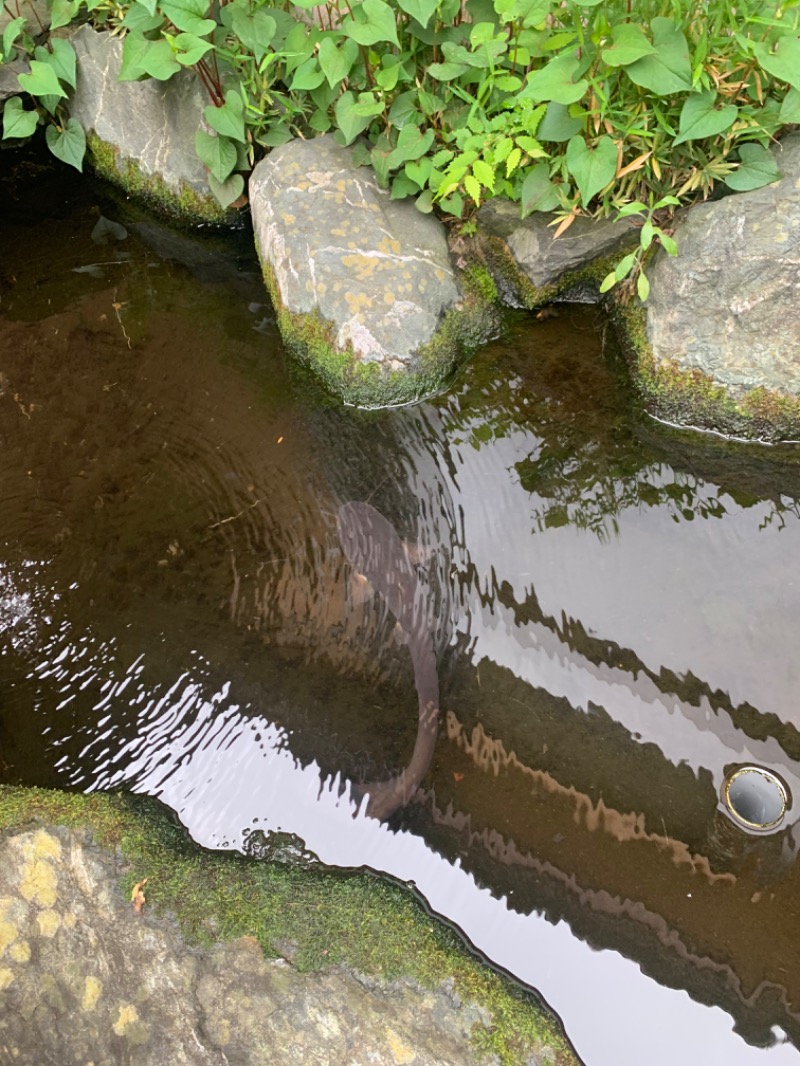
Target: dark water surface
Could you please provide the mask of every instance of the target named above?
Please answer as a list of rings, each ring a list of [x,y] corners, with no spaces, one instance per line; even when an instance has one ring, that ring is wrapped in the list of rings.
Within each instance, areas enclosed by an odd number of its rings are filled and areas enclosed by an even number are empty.
[[[332,406],[289,368],[264,294],[248,233],[192,240],[108,200],[106,191],[33,163],[3,184],[0,277],[0,781],[86,790],[125,789],[162,797],[201,844],[260,854],[272,829],[298,834],[326,863],[371,867],[410,881],[488,957],[543,993],[588,1066],[800,1063],[800,712],[798,456],[765,450],[731,456],[714,440],[678,438],[638,420],[595,310],[563,309],[555,319],[511,318],[502,339],[482,350],[445,396],[414,408],[373,414]],[[416,572],[439,664],[442,722],[432,764],[412,802],[384,824],[355,813],[347,783],[389,777],[409,760],[417,732],[417,698],[406,636],[343,551],[335,516],[348,501],[367,501],[392,523]],[[777,830],[754,835],[735,824],[720,799],[727,774],[750,763],[773,770],[789,790],[789,806]],[[100,216],[125,224],[127,237],[97,225]]]

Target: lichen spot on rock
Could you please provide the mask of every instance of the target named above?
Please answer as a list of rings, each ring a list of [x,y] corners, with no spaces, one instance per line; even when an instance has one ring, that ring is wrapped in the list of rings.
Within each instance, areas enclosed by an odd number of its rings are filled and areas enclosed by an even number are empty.
[[[388,1026],[386,1029],[386,1037],[389,1048],[393,1058],[393,1062],[399,1066],[406,1066],[414,1061],[416,1054],[413,1048],[401,1038],[397,1032]]]
[[[0,993],[11,985],[14,980],[14,974],[9,968],[0,968]]]
[[[62,857],[62,847],[58,838],[44,830],[38,830],[34,833],[25,838],[22,845],[23,854],[29,859],[50,859],[60,861]]]
[[[9,908],[10,900],[0,900],[0,958],[4,955],[6,951],[18,938],[19,932],[15,924],[6,916]]]
[[[24,863],[21,874],[20,893],[25,899],[44,908],[50,908],[55,904],[57,897],[57,874],[50,862],[41,858],[35,858]]]
[[[85,980],[84,989],[82,1000],[82,1009],[85,1011],[93,1011],[102,993],[102,984],[99,979],[92,975],[88,975]]]
[[[118,1036],[125,1037],[130,1043],[137,1044],[145,1043],[148,1038],[148,1032],[146,1027],[140,1019],[137,1009],[133,1004],[124,1003],[119,1005],[119,1011],[117,1019],[112,1026],[113,1030]]]
[[[52,938],[61,926],[61,918],[58,912],[50,908],[41,910],[37,916],[37,922],[41,937]]]
[[[20,940],[13,944],[10,948],[8,953],[10,958],[17,963],[27,963],[31,957],[31,951],[30,944],[25,940]]]

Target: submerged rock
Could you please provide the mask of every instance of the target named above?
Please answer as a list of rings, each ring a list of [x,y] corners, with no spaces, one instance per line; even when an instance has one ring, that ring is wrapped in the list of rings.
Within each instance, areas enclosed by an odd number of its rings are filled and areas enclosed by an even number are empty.
[[[438,389],[452,369],[457,353],[455,330],[442,329],[445,316],[459,307],[460,295],[441,224],[431,216],[422,215],[410,202],[396,202],[378,185],[371,170],[354,165],[351,150],[340,146],[327,134],[312,141],[293,141],[275,150],[255,168],[250,181],[250,195],[257,246],[286,341],[299,346],[317,373],[347,402],[369,405],[388,405],[413,400]]]
[[[646,349],[639,352],[639,373],[657,412],[677,422],[710,424],[731,433],[777,438],[797,435],[800,430],[800,134],[786,137],[774,150],[783,180],[763,188],[691,208],[675,229],[680,254],[674,260],[659,252],[649,273],[652,289],[646,309]]]
[[[71,116],[81,124],[89,139],[89,149],[96,167],[104,177],[136,195],[186,219],[221,219],[225,213],[209,190],[206,171],[195,150],[195,134],[203,125],[203,109],[209,102],[197,78],[188,71],[182,71],[165,82],[149,79],[139,82],[118,82],[122,53],[122,40],[112,34],[97,32],[84,24],[72,37],[77,59],[77,85],[69,104]]]
[[[284,959],[267,959],[251,937],[190,949],[173,922],[138,913],[116,888],[120,855],[95,845],[87,832],[46,825],[5,831],[0,838],[0,1052],[19,1066],[123,1063],[133,1066],[249,1066],[294,1066],[298,1063],[409,1064],[416,1066],[467,1066],[479,1060],[469,1041],[474,1026],[487,1027],[492,1021],[485,1009],[459,1000],[445,981],[438,990],[423,990],[410,979],[391,981],[357,976],[343,968],[305,975]]]
[[[599,283],[610,268],[605,264],[609,256],[620,257],[638,238],[631,220],[599,220],[578,216],[561,236],[555,237],[555,216],[548,213],[536,213],[520,220],[519,204],[495,198],[483,206],[478,215],[478,250],[488,264],[504,300],[512,305],[533,308],[552,301],[595,302],[598,298]]]

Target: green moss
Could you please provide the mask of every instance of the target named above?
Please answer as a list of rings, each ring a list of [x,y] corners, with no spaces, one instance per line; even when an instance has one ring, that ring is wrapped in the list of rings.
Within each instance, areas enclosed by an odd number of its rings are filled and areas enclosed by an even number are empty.
[[[676,425],[713,431],[741,439],[773,442],[800,439],[800,399],[763,388],[751,389],[736,397],[698,368],[681,368],[676,361],[656,361],[647,337],[646,311],[642,305],[634,301],[627,304],[617,303],[615,316],[632,369],[634,380],[650,412],[656,417]]]
[[[302,971],[319,971],[344,963],[357,972],[389,979],[407,976],[432,989],[446,977],[452,978],[455,993],[463,1000],[477,1002],[488,1010],[493,1020],[488,1028],[476,1023],[472,1034],[476,1050],[496,1053],[503,1064],[523,1063],[546,1047],[560,1066],[578,1066],[556,1022],[542,1009],[534,997],[476,960],[447,926],[430,916],[408,889],[363,872],[345,873],[318,866],[310,868],[203,850],[193,844],[158,802],[141,797],[103,794],[84,795],[0,786],[0,831],[35,824],[56,824],[90,831],[95,843],[118,852],[122,891],[128,896],[135,884],[147,876],[147,904],[155,913],[174,913],[187,940],[201,944],[247,936],[255,937],[269,957],[290,953],[294,965]]]
[[[578,270],[568,271],[552,282],[543,286],[535,286],[520,267],[504,239],[482,233],[475,245],[475,255],[481,259],[496,284],[496,289],[505,303],[530,310],[538,309],[551,303],[569,299],[576,290],[589,289],[597,293],[602,281],[628,249],[624,248],[611,254],[591,260]]]
[[[458,365],[460,353],[485,339],[490,331],[491,303],[482,296],[488,282],[497,293],[487,273],[474,280],[468,279],[461,306],[451,309],[444,317],[432,340],[417,351],[412,365],[394,371],[375,363],[361,361],[350,346],[343,350],[336,346],[334,326],[317,312],[303,314],[291,312],[284,306],[274,272],[269,264],[262,260],[262,273],[276,313],[279,328],[285,344],[324,384],[331,392],[349,404],[361,407],[383,407],[407,404],[435,394],[443,388]]]
[[[120,159],[119,150],[101,139],[95,133],[90,133],[87,139],[87,151],[95,169],[105,179],[121,187],[130,195],[163,215],[188,223],[204,222],[209,223],[220,223],[230,216],[212,195],[203,196],[183,182],[177,193],[159,177],[145,175],[133,159]]]

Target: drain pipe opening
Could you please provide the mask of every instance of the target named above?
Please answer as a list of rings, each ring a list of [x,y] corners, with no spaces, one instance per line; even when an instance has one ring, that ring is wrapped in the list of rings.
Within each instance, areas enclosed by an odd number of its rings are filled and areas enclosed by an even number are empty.
[[[762,832],[778,828],[783,820],[789,803],[788,789],[774,773],[762,767],[746,766],[737,770],[728,777],[723,785],[722,796],[726,809],[738,824],[750,830]]]

